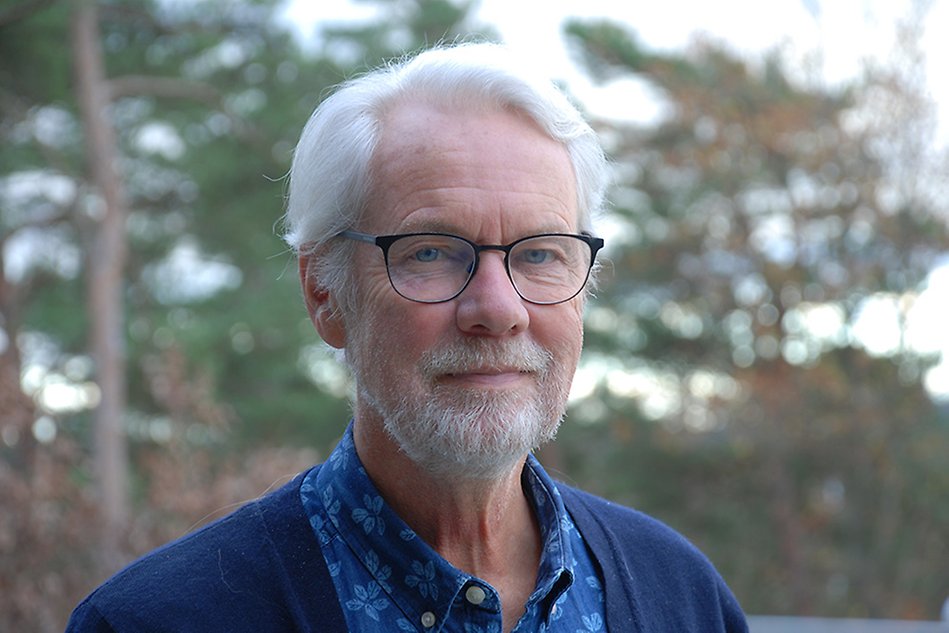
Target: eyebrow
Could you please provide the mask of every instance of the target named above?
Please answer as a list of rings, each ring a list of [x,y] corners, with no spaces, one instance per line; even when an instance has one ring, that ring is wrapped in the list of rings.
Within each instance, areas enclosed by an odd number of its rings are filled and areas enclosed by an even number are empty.
[[[467,238],[476,241],[459,225],[441,218],[436,219],[413,222],[398,228],[398,233],[444,233]],[[555,227],[549,224],[545,224],[537,228],[532,228],[528,231],[518,232],[521,237],[551,233],[578,233],[578,230],[567,228],[560,226]]]
[[[459,235],[464,234],[460,226],[456,224],[448,222],[440,218],[436,219],[431,219],[420,221],[413,221],[398,228],[399,233],[429,232],[446,233]]]

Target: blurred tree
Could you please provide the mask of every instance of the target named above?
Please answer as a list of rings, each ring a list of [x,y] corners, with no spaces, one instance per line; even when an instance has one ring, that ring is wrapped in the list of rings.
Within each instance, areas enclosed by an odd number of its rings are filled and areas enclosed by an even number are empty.
[[[949,448],[946,418],[925,395],[920,379],[933,360],[901,339],[885,357],[870,354],[855,325],[874,299],[908,307],[949,245],[946,207],[926,184],[930,156],[901,150],[921,146],[926,113],[905,73],[876,69],[844,90],[791,80],[777,55],[754,69],[711,42],[699,42],[684,54],[656,54],[642,48],[631,33],[612,23],[574,21],[566,30],[592,75],[602,81],[631,76],[651,86],[666,104],[662,122],[646,127],[599,121],[616,165],[610,274],[588,316],[588,370],[601,373],[600,386],[572,409],[578,423],[564,428],[563,467],[575,477],[609,495],[657,514],[701,542],[751,612],[878,617],[936,617],[947,585],[946,543],[937,536],[947,523],[949,482],[944,457]]]
[[[97,258],[112,267],[123,265],[93,240],[108,218],[102,187],[89,175],[112,164],[120,175],[129,213],[119,223],[127,254],[119,295],[122,309],[108,312],[122,326],[128,409],[122,421],[130,442],[132,510],[130,527],[117,547],[129,557],[188,530],[207,514],[253,496],[324,455],[346,425],[348,381],[318,341],[301,305],[294,261],[276,234],[283,204],[281,182],[301,127],[329,86],[382,59],[472,30],[463,24],[469,6],[447,2],[378,2],[379,17],[357,29],[328,31],[320,50],[306,52],[275,18],[276,2],[262,0],[168,3],[134,0],[96,3],[22,2],[0,10],[0,239],[3,254],[0,281],[0,466],[0,556],[0,630],[61,630],[70,607],[111,569],[88,573],[98,497],[92,495],[92,412],[107,396],[90,354],[89,327],[101,320],[88,312],[81,283]],[[115,132],[115,161],[90,155],[77,81],[69,79],[74,56],[67,48],[73,5],[97,10],[98,20],[83,25],[98,28],[105,66],[98,80],[104,105],[89,105],[86,115],[101,117]],[[377,40],[365,33],[397,33]],[[105,289],[94,281],[90,293]]]

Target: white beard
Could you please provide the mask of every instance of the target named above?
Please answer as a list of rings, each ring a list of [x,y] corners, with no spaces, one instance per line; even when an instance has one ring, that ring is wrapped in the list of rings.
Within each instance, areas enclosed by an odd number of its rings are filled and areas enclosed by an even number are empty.
[[[531,451],[555,437],[565,409],[570,380],[558,372],[548,351],[525,337],[505,341],[476,339],[462,340],[447,347],[429,352],[421,359],[419,371],[428,389],[428,393],[404,393],[393,387],[381,389],[382,393],[370,393],[363,381],[359,381],[361,398],[383,417],[386,430],[403,452],[414,462],[434,476],[471,480],[485,480],[498,478],[506,474]],[[529,392],[525,390],[495,391],[446,385],[437,381],[438,376],[461,373],[487,366],[515,367],[534,376],[535,383]]]

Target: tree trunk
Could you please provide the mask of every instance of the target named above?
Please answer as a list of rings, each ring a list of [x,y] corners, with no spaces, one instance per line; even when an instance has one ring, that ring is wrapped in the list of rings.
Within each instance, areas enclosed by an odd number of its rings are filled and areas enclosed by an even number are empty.
[[[21,389],[22,362],[18,342],[21,319],[18,298],[18,289],[15,283],[7,279],[4,260],[2,254],[5,240],[0,238],[0,430],[4,435],[0,440],[0,445],[6,444],[11,446],[27,442],[35,416],[33,402]],[[14,456],[11,465],[15,468],[22,466]]]
[[[125,357],[123,303],[123,272],[126,256],[125,225],[127,213],[124,191],[118,171],[118,152],[115,132],[108,118],[109,98],[98,28],[97,8],[93,0],[77,0],[72,22],[72,37],[75,82],[85,138],[87,168],[98,197],[99,209],[93,214],[95,225],[87,254],[87,306],[90,322],[90,345],[102,398],[95,413],[95,454],[102,515],[101,561],[106,569],[114,569],[122,563],[124,533],[128,518],[127,479],[127,450],[123,424],[125,409]]]

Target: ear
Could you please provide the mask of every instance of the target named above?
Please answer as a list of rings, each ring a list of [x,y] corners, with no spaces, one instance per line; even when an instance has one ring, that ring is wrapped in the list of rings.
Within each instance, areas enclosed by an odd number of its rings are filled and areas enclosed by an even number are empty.
[[[299,258],[299,273],[306,307],[311,320],[323,340],[332,347],[339,349],[345,347],[345,326],[337,302],[329,290],[323,285],[318,277],[317,268],[314,260],[318,255],[305,255],[301,254]]]

